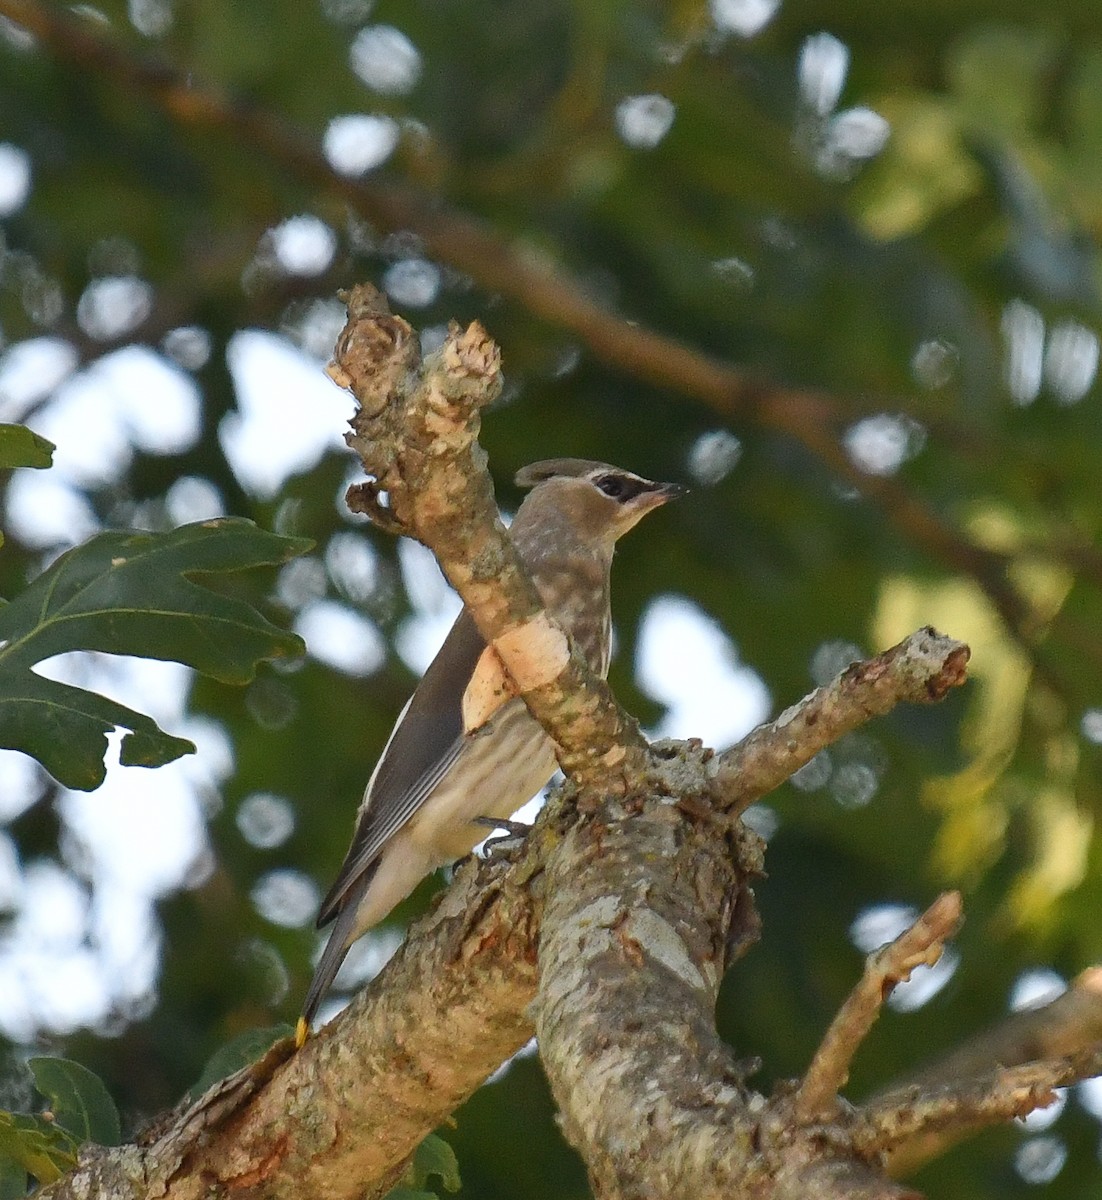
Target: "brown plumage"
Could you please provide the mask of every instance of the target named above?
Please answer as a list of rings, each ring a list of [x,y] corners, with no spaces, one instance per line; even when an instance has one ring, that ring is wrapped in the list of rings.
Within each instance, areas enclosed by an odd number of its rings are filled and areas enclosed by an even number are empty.
[[[318,925],[335,922],[302,1009],[308,1024],[352,943],[379,921],[433,869],[469,852],[485,834],[475,818],[507,818],[546,784],[556,768],[554,745],[520,700],[505,693],[488,708],[485,701],[463,704],[477,673],[501,670],[464,609],[400,716],[367,786],[348,855],[319,912]],[[517,473],[517,484],[532,489],[517,513],[509,533],[551,615],[570,636],[596,674],[607,674],[610,641],[609,576],[615,542],[648,512],[683,492],[679,485],[656,483],[610,465],[576,459],[558,459],[532,464]]]

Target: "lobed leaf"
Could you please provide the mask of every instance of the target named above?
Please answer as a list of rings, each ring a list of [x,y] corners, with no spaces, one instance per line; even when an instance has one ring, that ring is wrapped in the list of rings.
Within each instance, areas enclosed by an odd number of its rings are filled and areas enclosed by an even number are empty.
[[[278,564],[308,549],[309,541],[265,532],[243,518],[225,518],[188,525],[166,533],[104,532],[64,554],[0,611],[0,745],[34,756],[64,786],[89,791],[103,782],[107,734],[117,727],[127,730],[119,755],[125,765],[159,766],[195,750],[191,743],[163,732],[151,718],[86,690],[43,678],[32,670],[34,665],[71,650],[90,650],[180,662],[223,682],[242,684],[252,679],[259,661],[301,655],[302,639],[272,624],[247,602],[200,586],[191,576],[235,571]]]

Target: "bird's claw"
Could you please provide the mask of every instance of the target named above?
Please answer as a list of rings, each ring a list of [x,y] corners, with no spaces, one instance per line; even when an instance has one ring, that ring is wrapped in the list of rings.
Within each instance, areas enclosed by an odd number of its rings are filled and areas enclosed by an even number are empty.
[[[503,850],[516,843],[522,842],[533,826],[524,823],[510,820],[488,817],[474,817],[471,823],[493,829],[501,829],[506,830],[502,835],[487,838],[484,843],[484,851],[488,856],[499,850]]]
[[[477,825],[492,829],[505,829],[509,837],[524,838],[530,831],[532,826],[527,823],[492,817],[479,816],[471,818],[471,823]]]

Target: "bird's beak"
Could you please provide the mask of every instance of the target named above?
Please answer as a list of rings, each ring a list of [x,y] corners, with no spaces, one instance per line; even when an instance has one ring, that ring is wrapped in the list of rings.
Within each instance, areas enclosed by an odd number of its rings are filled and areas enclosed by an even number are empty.
[[[650,512],[672,500],[685,495],[689,489],[679,484],[673,483],[661,483],[633,498],[625,508],[630,510],[634,515],[630,524],[636,523],[645,513]]]
[[[689,489],[681,484],[673,483],[662,483],[650,495],[655,498],[655,506],[661,505],[688,494]]]
[[[614,526],[612,536],[614,540],[630,529],[646,514],[685,494],[689,490],[680,484],[672,483],[660,483],[639,493],[621,507]]]

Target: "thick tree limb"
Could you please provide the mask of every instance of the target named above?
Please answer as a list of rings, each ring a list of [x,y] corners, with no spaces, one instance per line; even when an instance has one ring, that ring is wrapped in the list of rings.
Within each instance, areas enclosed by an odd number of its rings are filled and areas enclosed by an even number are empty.
[[[729,952],[740,953],[757,932],[748,884],[759,867],[755,840],[725,818],[718,823],[734,845],[725,847],[713,817],[694,825],[677,817],[678,808],[699,814],[712,782],[708,754],[684,745],[651,774],[649,794],[607,799],[587,821],[569,830],[550,862],[540,946],[537,1030],[542,1058],[563,1116],[565,1132],[589,1165],[596,1196],[629,1199],[654,1195],[695,1200],[743,1195],[767,1197],[903,1197],[917,1194],[893,1183],[878,1170],[878,1148],[855,1140],[857,1112],[828,1104],[874,1009],[865,987],[843,1015],[810,1077],[810,1092],[766,1101],[745,1088],[732,1054],[715,1033],[713,1010]],[[834,719],[822,725],[837,736],[869,704],[867,681],[875,678],[879,704],[892,706],[887,694],[914,694],[908,643],[933,638],[945,644],[946,657],[930,661],[927,679],[937,690],[948,660],[958,660],[952,676],[960,682],[961,646],[924,631],[893,652],[850,669],[823,691]],[[957,923],[960,899],[944,901],[869,970],[879,995],[886,980],[900,977]],[[783,718],[750,736],[748,757],[775,742],[759,760],[762,786],[771,770],[783,775],[791,769],[788,722]],[[815,711],[816,696],[796,708]]]
[[[589,821],[571,830],[549,864],[547,898],[540,944],[540,984],[536,1010],[541,1055],[563,1116],[564,1131],[586,1160],[598,1200],[638,1200],[659,1195],[670,1200],[728,1200],[732,1196],[830,1200],[897,1200],[917,1194],[890,1181],[868,1160],[854,1153],[843,1129],[796,1125],[786,1098],[769,1104],[746,1088],[731,1051],[715,1033],[713,1011],[730,941],[737,953],[756,935],[756,922],[746,885],[758,867],[758,840],[737,825],[727,825],[730,848],[708,823],[694,824],[679,818],[674,801],[657,787],[647,798],[609,799]],[[693,772],[706,787],[707,753],[683,746],[669,763],[669,778],[683,784]]]
[[[525,1011],[535,991],[535,946],[539,907],[531,862],[510,865],[499,860],[464,867],[433,912],[418,923],[382,975],[344,1013],[287,1060],[288,1042],[272,1050],[272,1060],[240,1073],[168,1124],[149,1144],[90,1153],[78,1169],[40,1194],[53,1200],[143,1200],[147,1197],[201,1200],[217,1195],[284,1200],[358,1200],[373,1186],[386,1191],[411,1151],[498,1067],[532,1036],[532,1024]],[[535,863],[547,853],[541,837],[554,836],[550,821],[529,852]]]

